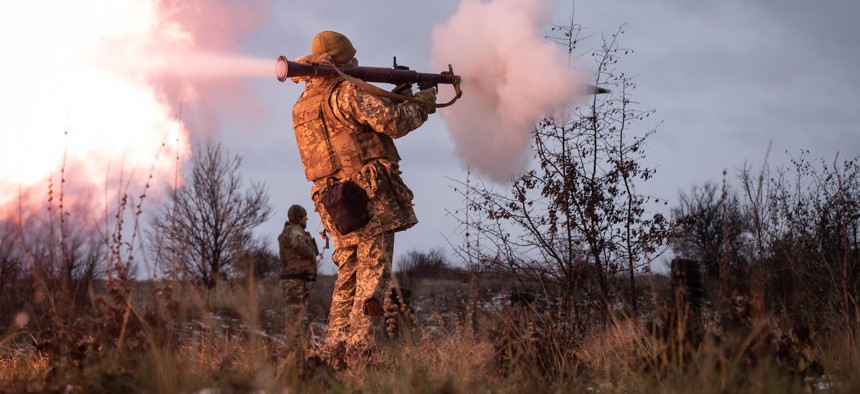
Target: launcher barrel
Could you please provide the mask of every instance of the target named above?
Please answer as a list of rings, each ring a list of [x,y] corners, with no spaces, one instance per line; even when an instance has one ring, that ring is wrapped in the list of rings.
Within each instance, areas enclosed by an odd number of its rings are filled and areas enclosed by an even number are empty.
[[[457,84],[461,83],[461,77],[450,72],[443,72],[438,74],[415,72],[417,71],[394,68],[372,67],[360,67],[346,67],[339,70],[345,74],[369,82],[387,83],[398,85],[405,83],[415,83],[420,85]],[[308,65],[287,60],[285,56],[280,56],[277,61],[276,74],[278,81],[283,82],[292,77],[338,77],[338,72],[333,67],[324,65]]]

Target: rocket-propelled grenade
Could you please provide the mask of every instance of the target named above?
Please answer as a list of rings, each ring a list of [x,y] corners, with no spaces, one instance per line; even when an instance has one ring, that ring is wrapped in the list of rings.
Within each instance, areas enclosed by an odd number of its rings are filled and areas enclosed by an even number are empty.
[[[387,83],[398,85],[416,83],[419,89],[436,87],[440,84],[449,84],[454,86],[458,97],[460,96],[459,86],[462,80],[461,76],[454,74],[450,64],[448,70],[437,74],[417,72],[396,64],[396,57],[393,68],[355,66],[357,67],[336,68],[332,66],[319,64],[309,65],[290,61],[283,55],[277,58],[276,73],[277,79],[281,82],[285,82],[288,78],[297,77],[337,77],[343,74],[367,82]],[[582,94],[600,94],[609,93],[610,89],[589,85],[584,85]]]
[[[585,84],[583,93],[586,94],[601,94],[610,93],[611,91],[609,89],[592,85],[586,85]]]
[[[455,85],[461,83],[461,77],[453,73],[449,64],[449,70],[438,74],[417,72],[397,65],[391,68],[375,67],[366,67],[360,66],[339,68],[340,72],[367,82],[388,83],[396,85],[407,83],[416,83],[421,90],[441,84],[448,84]],[[315,76],[326,77],[335,77],[339,76],[338,70],[331,66],[323,65],[308,65],[287,60],[285,56],[280,56],[277,61],[276,76],[279,81],[283,82],[292,77],[311,77]]]

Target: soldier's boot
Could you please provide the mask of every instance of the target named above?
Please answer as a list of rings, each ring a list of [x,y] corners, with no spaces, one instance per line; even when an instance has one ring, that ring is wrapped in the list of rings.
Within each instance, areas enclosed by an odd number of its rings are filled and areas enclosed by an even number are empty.
[[[318,350],[316,357],[317,358],[325,363],[331,368],[336,371],[340,371],[346,369],[347,366],[346,361],[346,344],[342,341],[335,341],[333,342],[327,342],[320,348]]]
[[[349,369],[353,371],[375,364],[379,360],[379,355],[375,347],[362,342],[348,347],[346,351],[346,363]]]

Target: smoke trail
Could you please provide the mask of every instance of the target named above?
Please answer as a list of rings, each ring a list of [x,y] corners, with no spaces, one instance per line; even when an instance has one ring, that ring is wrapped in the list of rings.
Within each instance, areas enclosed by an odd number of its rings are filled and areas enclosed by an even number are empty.
[[[260,22],[262,2],[228,3],[216,0],[163,1],[159,0],[80,0],[72,2],[14,2],[0,13],[0,45],[7,60],[0,76],[0,107],[5,108],[0,124],[3,142],[0,146],[0,220],[13,214],[20,198],[22,205],[39,205],[50,184],[63,187],[67,206],[75,199],[89,199],[92,211],[102,210],[117,193],[128,192],[136,197],[151,174],[154,181],[164,186],[172,184],[178,159],[183,162],[189,155],[190,128],[183,118],[199,103],[219,96],[229,100],[240,95],[236,77],[255,76],[271,77],[272,61],[229,55],[241,35]],[[58,179],[61,168],[66,170],[64,180]],[[179,118],[180,104],[186,114]]]
[[[165,39],[173,39],[173,45],[156,45],[152,50],[159,55],[150,57],[154,61],[140,66],[150,68],[145,71],[149,81],[162,95],[160,99],[174,108],[182,106],[189,129],[203,132],[218,130],[220,121],[226,116],[241,119],[241,123],[247,124],[259,117],[259,111],[265,107],[249,89],[243,77],[273,77],[273,63],[270,57],[263,59],[237,55],[238,47],[241,37],[262,23],[268,9],[268,0],[249,0],[240,2],[229,0],[175,0],[167,2],[155,0],[148,0],[159,3],[159,14],[163,19]]]
[[[457,104],[442,112],[456,146],[456,152],[461,161],[496,182],[506,182],[524,171],[529,163],[530,136],[534,125],[545,114],[571,103],[576,97],[578,82],[556,45],[541,36],[540,29],[549,23],[550,3],[545,0],[497,0],[486,3],[479,0],[463,0],[457,11],[446,24],[433,29],[433,66],[443,70],[450,62],[455,65],[454,71],[463,77],[463,96]]]

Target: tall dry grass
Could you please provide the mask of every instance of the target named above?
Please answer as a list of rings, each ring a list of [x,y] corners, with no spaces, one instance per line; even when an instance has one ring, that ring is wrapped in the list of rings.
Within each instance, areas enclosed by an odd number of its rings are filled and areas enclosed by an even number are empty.
[[[384,340],[376,353],[349,369],[337,371],[322,363],[287,364],[278,351],[283,333],[269,327],[283,327],[279,286],[276,281],[250,282],[245,285],[219,286],[213,292],[174,282],[176,311],[168,314],[164,299],[154,289],[165,287],[163,283],[135,283],[132,293],[135,304],[132,319],[137,319],[141,338],[146,343],[105,353],[92,350],[103,357],[87,358],[58,376],[55,356],[21,341],[33,334],[32,330],[10,327],[0,343],[0,392],[74,391],[81,392],[196,392],[207,388],[224,392],[438,392],[459,393],[482,392],[790,392],[851,392],[857,388],[857,349],[844,349],[845,338],[817,338],[812,341],[800,341],[799,334],[781,330],[772,317],[742,305],[725,313],[720,324],[714,324],[677,305],[659,311],[653,319],[618,319],[609,328],[591,331],[573,340],[547,321],[546,313],[531,306],[510,306],[485,299],[478,310],[471,310],[465,284],[423,279],[414,285],[415,322],[408,336]],[[314,287],[314,303],[325,302],[331,277]],[[423,308],[421,297],[445,292],[451,303],[427,303]],[[821,377],[803,369],[818,361],[827,373]],[[161,321],[153,314],[159,307],[165,313]],[[323,323],[324,316],[316,316],[316,323]],[[314,354],[313,344],[308,343],[309,354]],[[324,303],[313,306],[325,310]]]
[[[340,371],[316,358],[331,297],[333,277],[320,277],[312,289],[306,347],[307,361],[284,358],[285,306],[278,281],[247,276],[207,289],[175,279],[134,281],[129,274],[133,257],[119,222],[105,237],[102,272],[91,277],[68,276],[56,287],[38,271],[16,277],[15,283],[4,283],[2,290],[23,296],[4,300],[4,317],[19,316],[10,312],[28,311],[29,321],[4,320],[0,346],[0,392],[240,392],[379,392],[383,393],[562,392],[670,392],[674,393],[853,392],[860,391],[859,354],[853,334],[833,330],[823,333],[805,331],[762,308],[761,295],[742,290],[722,293],[698,314],[669,294],[668,278],[653,273],[639,282],[651,281],[651,302],[641,302],[639,317],[627,317],[620,307],[607,325],[573,326],[552,299],[513,303],[507,292],[513,286],[498,277],[411,278],[413,321],[397,337],[382,340],[378,351]],[[42,241],[45,253],[24,252],[31,266],[53,267],[76,261],[69,249],[49,242],[73,239],[72,228],[64,226],[66,214],[52,230],[62,235]],[[132,214],[141,215],[138,201]]]

